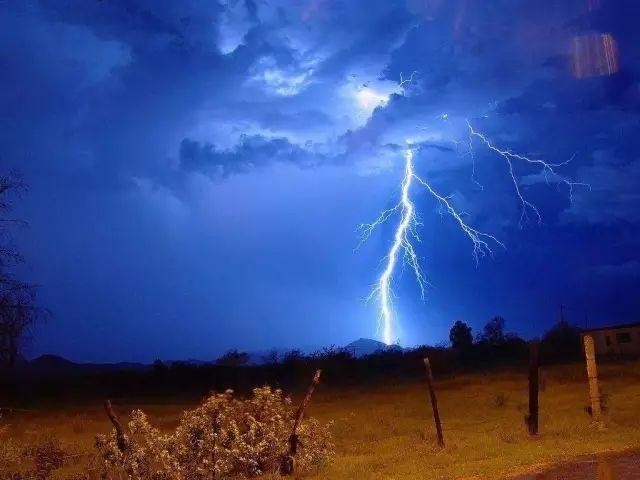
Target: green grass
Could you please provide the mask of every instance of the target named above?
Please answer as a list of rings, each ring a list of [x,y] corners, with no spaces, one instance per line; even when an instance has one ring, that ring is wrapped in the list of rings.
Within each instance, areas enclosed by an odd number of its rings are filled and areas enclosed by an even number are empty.
[[[435,380],[446,443],[445,449],[437,448],[431,410],[425,384],[419,381],[365,388],[337,389],[321,385],[313,399],[308,413],[323,421],[332,420],[337,455],[333,463],[313,477],[319,479],[458,479],[485,478],[494,480],[593,453],[640,448],[640,363],[601,366],[601,386],[609,407],[606,417],[607,429],[599,432],[583,409],[588,404],[588,391],[582,364],[545,369],[546,387],[540,395],[540,434],[532,439],[527,433],[523,419],[527,409],[527,380],[525,375],[510,373],[474,374]],[[94,434],[110,430],[100,404],[62,408],[53,408],[19,415],[11,420],[10,435],[25,441],[45,435],[58,437],[68,451],[76,455],[77,461],[68,468],[76,471],[82,468],[83,457],[91,451]],[[176,425],[181,411],[194,404],[156,404],[117,405],[121,413],[141,407],[158,427],[169,429]]]

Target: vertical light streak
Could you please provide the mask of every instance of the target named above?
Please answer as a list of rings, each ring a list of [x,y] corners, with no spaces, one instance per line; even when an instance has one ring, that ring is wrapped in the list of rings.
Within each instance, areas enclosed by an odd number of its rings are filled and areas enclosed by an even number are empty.
[[[401,188],[401,219],[394,236],[394,240],[388,255],[386,267],[380,278],[378,287],[380,298],[381,317],[384,342],[388,345],[393,344],[393,316],[391,284],[392,278],[397,263],[398,251],[403,247],[410,257],[410,264],[413,268],[422,294],[424,293],[424,287],[423,276],[414,249],[407,236],[410,232],[411,223],[415,221],[415,206],[408,196],[414,175],[413,170],[413,152],[410,148],[405,151],[405,172]]]
[[[610,33],[593,33],[591,34],[577,35],[573,37],[572,54],[572,72],[575,77],[580,78],[584,78],[602,76],[610,76],[616,74],[620,69],[620,57],[616,40]]]

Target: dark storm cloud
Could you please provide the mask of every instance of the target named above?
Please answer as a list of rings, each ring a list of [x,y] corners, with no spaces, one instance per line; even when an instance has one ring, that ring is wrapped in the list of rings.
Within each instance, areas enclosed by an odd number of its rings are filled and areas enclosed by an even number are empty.
[[[266,129],[277,128],[292,128],[303,129],[309,127],[318,127],[327,126],[331,124],[329,116],[322,112],[317,110],[304,110],[289,114],[275,111],[266,112],[263,118],[259,120],[262,127]]]
[[[229,150],[218,150],[213,144],[203,144],[186,138],[182,140],[180,147],[180,167],[187,171],[199,171],[217,177],[225,177],[233,173],[239,173],[246,172],[254,168],[263,167],[275,162],[282,162],[295,164],[301,167],[309,167],[318,165],[321,161],[321,157],[313,154],[302,148],[289,142],[286,138],[269,138],[259,135],[242,136],[239,143]]]
[[[47,74],[31,75],[29,65],[18,57],[19,65],[7,65],[14,74],[25,78],[5,78],[6,83],[30,93],[13,109],[20,113],[26,123],[43,121],[43,115],[53,115],[56,107],[63,122],[48,121],[47,127],[72,130],[72,145],[58,145],[40,152],[36,143],[32,156],[56,169],[72,170],[74,177],[96,185],[90,178],[101,178],[103,185],[127,185],[127,177],[167,178],[182,139],[194,126],[190,118],[195,112],[237,104],[243,98],[235,93],[245,79],[248,69],[262,55],[268,53],[286,62],[289,58],[287,48],[265,44],[258,31],[247,32],[244,45],[225,56],[217,47],[218,22],[222,6],[212,2],[92,2],[81,5],[77,2],[44,2],[29,11],[19,8],[6,14],[6,21],[25,22],[32,30],[15,30],[13,36],[23,37],[22,44],[33,45],[33,33],[44,26],[46,34],[38,32],[36,36],[54,35],[56,30],[73,31],[75,42],[93,42],[96,46],[86,48],[86,56],[96,54],[101,61],[113,62],[102,67],[102,78],[83,78],[89,58],[79,58],[74,71],[62,62],[52,61],[49,66],[39,65]],[[41,51],[26,52],[35,57],[28,62],[42,64]],[[10,141],[21,135],[33,135],[33,128],[21,128]],[[76,56],[84,51],[73,44],[62,44]],[[65,162],[43,157],[57,154],[65,149]],[[58,144],[59,140],[43,131],[39,138]],[[53,106],[48,106],[31,93],[37,91]],[[16,104],[15,96],[6,100]],[[280,123],[287,123],[282,113]],[[64,52],[53,54],[64,58]],[[10,159],[17,163],[24,159]],[[75,172],[73,162],[78,164]]]
[[[212,35],[215,31],[218,16],[222,9],[218,2],[207,2],[207,6],[200,2],[187,1],[178,3],[167,1],[147,1],[131,2],[124,0],[116,0],[103,3],[98,2],[58,1],[42,0],[40,4],[44,15],[51,20],[88,27],[95,31],[100,36],[125,41],[141,54],[156,50],[170,44],[183,48],[194,48],[199,47],[205,50],[213,50],[213,39]]]
[[[387,107],[375,110],[366,125],[343,136],[350,149],[387,141],[389,133],[400,123],[406,125],[405,132],[416,132],[419,127],[436,132],[445,129],[442,114],[446,113],[450,123],[458,121],[456,142],[466,142],[464,118],[468,118],[498,144],[516,151],[542,156],[552,162],[562,162],[575,156],[576,160],[563,169],[567,176],[592,185],[592,191],[580,190],[576,192],[576,204],[563,206],[574,221],[615,221],[621,219],[636,220],[632,212],[638,201],[626,185],[636,181],[635,167],[616,164],[634,162],[640,155],[640,146],[631,131],[637,127],[638,77],[638,30],[629,27],[628,13],[639,7],[623,1],[604,2],[602,8],[589,12],[582,2],[551,3],[541,12],[534,2],[493,2],[470,13],[475,2],[433,2],[428,15],[438,20],[418,24],[409,31],[401,45],[394,49],[383,74],[388,78],[399,78],[400,72],[416,71],[415,80],[409,84],[405,95],[392,95]],[[615,75],[580,80],[571,75],[571,43],[574,35],[594,31],[610,32],[619,42],[621,71]],[[620,158],[602,160],[603,150]],[[629,182],[621,181],[620,172],[624,167]],[[491,161],[481,149],[479,161]],[[533,173],[520,169],[520,174],[526,177]],[[496,18],[510,18],[508,22],[496,22]],[[612,208],[598,209],[598,203]]]

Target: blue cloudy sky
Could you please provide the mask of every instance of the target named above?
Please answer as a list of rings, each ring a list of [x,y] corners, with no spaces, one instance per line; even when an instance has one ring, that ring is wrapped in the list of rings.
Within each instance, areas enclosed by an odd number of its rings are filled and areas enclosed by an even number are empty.
[[[14,212],[31,224],[15,236],[28,261],[20,275],[40,285],[40,302],[54,313],[50,320],[38,326],[28,344],[28,354],[57,353],[78,360],[152,360],[156,358],[211,358],[229,348],[255,349],[347,343],[358,337],[377,337],[377,307],[364,301],[381,270],[398,218],[389,219],[357,252],[357,226],[397,203],[406,144],[416,147],[415,168],[460,210],[471,225],[494,235],[507,246],[476,265],[469,240],[422,189],[412,191],[423,224],[417,249],[430,283],[424,303],[407,269],[395,279],[395,303],[400,324],[396,335],[404,345],[446,341],[451,323],[461,318],[478,330],[491,315],[504,315],[508,328],[526,337],[536,336],[555,321],[562,302],[570,319],[583,326],[637,320],[640,307],[640,115],[640,4],[635,0],[32,0],[0,0],[0,168],[20,171],[30,186]],[[520,224],[521,208],[505,160],[475,141],[470,155],[467,119],[496,145],[562,165],[562,175],[592,188],[574,188],[572,202],[565,184],[546,180],[537,167],[518,163],[513,166],[522,192],[539,209],[543,221]]]

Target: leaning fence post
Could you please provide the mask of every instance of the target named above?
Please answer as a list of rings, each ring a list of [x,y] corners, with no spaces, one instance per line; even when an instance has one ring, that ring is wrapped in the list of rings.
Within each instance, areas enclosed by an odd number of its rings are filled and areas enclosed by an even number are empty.
[[[297,448],[299,443],[298,434],[298,430],[302,420],[305,410],[309,403],[312,395],[319,381],[322,371],[321,369],[317,369],[310,385],[307,390],[306,394],[299,406],[296,414],[291,434],[289,438],[289,450],[283,459],[281,467],[281,473],[284,475],[290,475],[294,473],[295,469],[295,456],[297,452]]]
[[[116,433],[116,442],[119,449],[123,454],[126,451],[128,446],[128,442],[122,426],[117,416],[114,411],[110,400],[105,400],[104,405],[105,411],[109,419],[113,425],[115,429]]]
[[[589,335],[585,335],[583,339],[584,343],[586,363],[587,369],[591,407],[591,413],[594,421],[600,429],[604,428],[604,424],[602,420],[602,415],[601,400],[599,388],[596,363],[594,342],[593,337]]]
[[[529,362],[529,412],[526,418],[527,427],[530,435],[537,435],[539,427],[539,347],[540,345],[538,341],[531,341],[529,345],[530,349]]]
[[[433,379],[432,372],[429,360],[426,356],[423,360],[425,366],[426,372],[426,378],[427,384],[429,391],[432,408],[437,435],[437,439],[439,447],[444,447],[444,441],[441,423],[435,390],[433,384]]]

